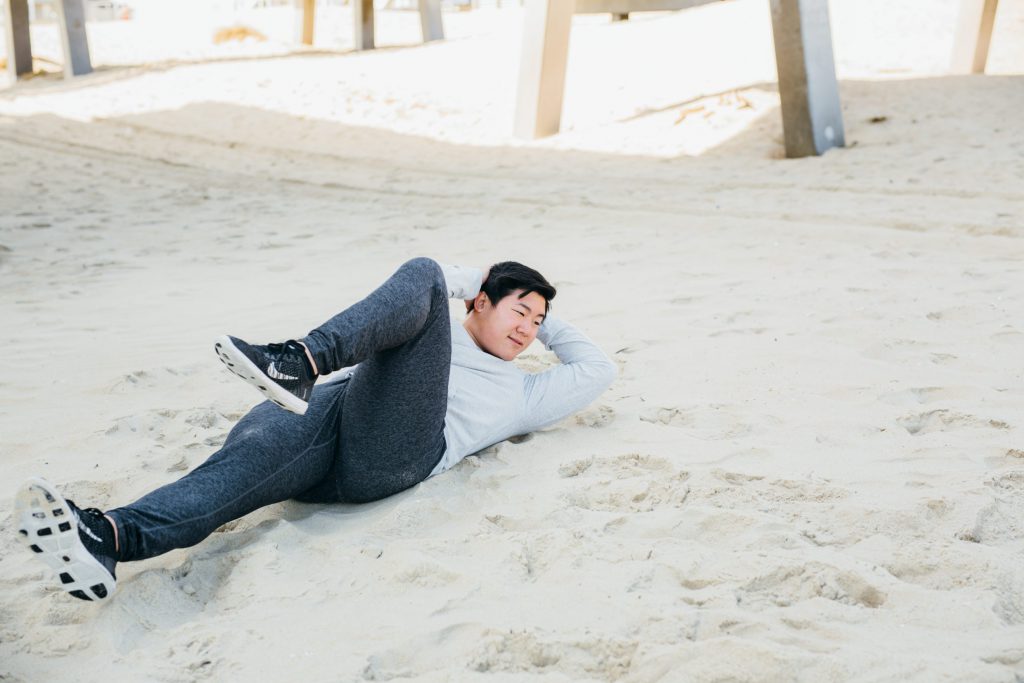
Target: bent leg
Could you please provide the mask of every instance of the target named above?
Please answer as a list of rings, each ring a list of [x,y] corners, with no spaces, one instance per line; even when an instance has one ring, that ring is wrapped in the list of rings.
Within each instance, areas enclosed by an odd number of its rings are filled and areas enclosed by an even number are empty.
[[[346,383],[330,383],[315,388],[305,417],[286,412],[269,402],[260,403],[234,426],[221,449],[189,474],[173,483],[155,490],[131,504],[108,512],[118,529],[120,561],[140,560],[199,543],[221,525],[264,506],[289,499],[308,489],[326,476],[336,458],[339,418]]]
[[[322,326],[303,341],[308,343],[316,358],[332,370],[358,362],[347,391],[342,409],[339,458],[324,483],[300,498],[333,496],[348,502],[365,502],[380,499],[415,485],[427,477],[445,452],[444,429],[451,355],[451,335],[447,291],[443,273],[437,262],[423,258],[409,261],[371,295]]]
[[[345,367],[353,366],[382,351],[398,347],[420,334],[431,311],[431,290],[439,280],[446,313],[447,299],[443,274],[438,263],[426,258],[416,258],[405,263],[385,282],[363,299],[327,321],[300,340],[307,347],[314,359],[319,373],[325,375]]]

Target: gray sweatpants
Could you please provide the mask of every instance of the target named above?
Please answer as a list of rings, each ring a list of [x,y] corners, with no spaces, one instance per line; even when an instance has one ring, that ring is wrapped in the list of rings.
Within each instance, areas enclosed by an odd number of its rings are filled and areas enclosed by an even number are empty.
[[[182,479],[158,489],[131,504],[108,512],[118,526],[121,561],[140,560],[199,543],[219,526],[266,505],[293,498],[308,502],[367,502],[387,497],[425,480],[445,452],[444,430],[451,351],[447,289],[440,266],[428,258],[410,260],[369,296],[327,321],[302,340],[312,352],[321,375],[357,364],[352,376],[316,386],[304,416],[288,412],[267,401],[256,406],[233,427],[221,449]]]

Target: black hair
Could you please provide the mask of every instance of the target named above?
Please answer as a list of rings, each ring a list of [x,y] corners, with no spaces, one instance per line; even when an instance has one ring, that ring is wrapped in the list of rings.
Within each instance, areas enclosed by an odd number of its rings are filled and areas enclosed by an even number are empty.
[[[501,299],[517,290],[523,290],[518,298],[522,298],[530,293],[535,292],[545,299],[545,316],[550,308],[550,303],[556,294],[556,289],[539,272],[520,263],[512,261],[507,261],[493,264],[481,289],[493,304],[497,304]]]

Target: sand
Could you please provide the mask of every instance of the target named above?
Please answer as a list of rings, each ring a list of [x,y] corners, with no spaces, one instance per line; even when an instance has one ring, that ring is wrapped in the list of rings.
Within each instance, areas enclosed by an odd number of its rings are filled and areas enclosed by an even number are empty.
[[[810,159],[784,160],[766,3],[743,0],[613,24],[605,17],[576,18],[562,135],[529,144],[510,137],[520,10],[445,13],[452,40],[421,47],[409,13],[382,12],[382,50],[354,55],[319,35],[317,49],[293,51],[266,12],[248,23],[269,36],[266,42],[213,46],[215,20],[176,47],[153,31],[153,19],[90,25],[99,72],[71,82],[45,76],[0,92],[0,335],[5,357],[0,393],[0,681],[376,680],[471,681],[1011,681],[1024,679],[1024,386],[1020,350],[1024,335],[1024,137],[1024,5],[1003,0],[987,76],[945,75],[956,2],[834,2],[832,12],[848,148]],[[11,498],[24,476],[45,475],[81,505],[113,508],[173,480],[208,457],[259,396],[223,371],[210,346],[219,333],[269,340],[298,335],[368,291],[407,258],[420,255],[469,266],[514,258],[543,270],[560,289],[554,310],[586,331],[620,366],[616,384],[588,409],[552,428],[499,444],[399,496],[366,506],[274,505],[227,526],[196,547],[119,568],[118,594],[104,605],[68,598],[14,539]],[[540,347],[519,361],[532,371],[554,362]]]

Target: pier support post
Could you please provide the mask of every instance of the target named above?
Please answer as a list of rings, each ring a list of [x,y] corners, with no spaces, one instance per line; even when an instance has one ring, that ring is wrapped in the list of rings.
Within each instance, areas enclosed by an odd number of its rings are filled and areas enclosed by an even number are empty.
[[[844,131],[832,49],[827,0],[771,0],[771,12],[783,122],[786,157],[818,156],[833,147],[844,146]]]
[[[984,73],[987,61],[996,14],[998,0],[961,0],[959,14],[956,28],[951,66],[951,72],[958,74]]]
[[[575,3],[571,0],[526,0],[520,72],[514,126],[514,134],[519,138],[532,139],[555,134],[559,130],[568,56],[569,38]]]
[[[64,55],[64,77],[69,77],[87,74],[92,71],[85,25],[85,17],[83,0],[58,0],[56,4],[58,11],[61,37]]]
[[[375,47],[374,36],[374,9],[373,0],[351,0],[353,11],[354,33],[354,50],[370,50]]]
[[[440,0],[420,0],[418,1],[423,41],[427,42],[444,39],[444,31],[441,12]]]
[[[315,14],[316,0],[294,0],[293,5],[296,13],[295,22],[295,41],[300,44],[312,46],[314,41],[315,21]]]
[[[31,73],[33,68],[30,36],[29,9],[27,0],[6,0],[4,4],[5,8],[5,21],[7,54],[7,71],[13,84],[21,74]]]

